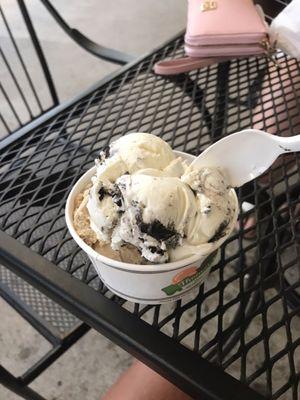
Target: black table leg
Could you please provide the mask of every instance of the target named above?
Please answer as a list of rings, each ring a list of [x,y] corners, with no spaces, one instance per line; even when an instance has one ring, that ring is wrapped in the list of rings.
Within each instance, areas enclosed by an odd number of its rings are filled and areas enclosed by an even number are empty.
[[[216,91],[216,96],[215,109],[213,115],[212,125],[211,138],[214,141],[222,137],[225,123],[226,123],[227,114],[226,111],[228,104],[228,92],[229,80],[228,82],[230,66],[231,62],[229,61],[224,63],[220,63],[217,68]]]
[[[0,364],[0,383],[7,388],[22,397],[27,400],[46,400],[46,399],[24,384],[21,379],[17,378],[14,376],[3,367]]]

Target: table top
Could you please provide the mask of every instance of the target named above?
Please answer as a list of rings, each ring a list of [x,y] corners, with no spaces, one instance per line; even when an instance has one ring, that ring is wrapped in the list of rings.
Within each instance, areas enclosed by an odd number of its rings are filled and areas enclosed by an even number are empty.
[[[269,185],[263,189],[256,181],[238,190],[240,206],[245,201],[255,205],[254,212],[257,219],[254,239],[246,240],[242,220],[250,211],[241,211],[240,225],[222,247],[219,260],[205,283],[182,300],[159,306],[142,305],[126,302],[112,294],[101,282],[89,260],[72,239],[67,229],[64,216],[65,201],[70,190],[79,177],[91,167],[100,149],[127,132],[142,131],[159,135],[175,149],[196,154],[221,137],[252,125],[263,79],[269,76],[268,62],[265,58],[236,60],[171,78],[157,76],[151,71],[155,62],[166,57],[177,57],[183,55],[183,36],[182,33],[148,55],[134,62],[98,83],[75,99],[58,107],[0,143],[0,187],[0,261],[90,325],[120,345],[196,398],[208,399],[258,399],[266,397],[274,399],[299,399],[300,356],[299,287],[299,217],[295,211],[300,189],[296,183],[299,178],[299,158],[295,155],[280,167],[284,175],[276,181],[275,174],[269,173]],[[300,68],[295,61],[289,61],[281,54],[280,61],[288,66],[288,74],[292,74]],[[288,109],[286,118],[295,134]],[[276,97],[270,85],[270,95]]]

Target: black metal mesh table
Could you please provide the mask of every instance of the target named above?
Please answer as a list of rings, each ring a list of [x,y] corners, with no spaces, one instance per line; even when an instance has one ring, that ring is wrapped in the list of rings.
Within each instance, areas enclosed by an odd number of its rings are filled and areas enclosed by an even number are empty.
[[[167,56],[175,57],[183,54],[183,36],[179,35],[146,57],[131,64],[72,101],[59,107],[2,142],[0,176],[1,262],[93,327],[107,336],[155,369],[196,398],[207,399],[258,399],[265,397],[275,399],[299,399],[300,354],[299,291],[299,227],[300,219],[296,207],[299,202],[299,157],[295,155],[281,166],[282,176],[276,182],[276,174],[269,172],[268,187],[261,188],[256,181],[238,191],[240,204],[246,201],[254,204],[257,221],[254,240],[246,240],[242,221],[248,212],[241,212],[240,226],[222,247],[219,261],[214,267],[206,283],[183,300],[160,306],[147,306],[126,302],[110,293],[100,281],[88,259],[70,237],[64,220],[64,206],[69,191],[78,178],[90,167],[101,148],[125,133],[132,131],[144,131],[159,135],[175,149],[197,154],[220,137],[251,126],[255,117],[254,111],[260,95],[261,83],[269,74],[268,61],[263,58],[238,60],[172,78],[163,78],[152,74],[153,63]],[[288,101],[282,99],[292,135],[300,128],[291,123],[293,116],[300,112],[300,105],[289,107]],[[280,60],[288,69],[287,75],[299,75],[299,65],[281,55]],[[276,98],[276,94],[270,85],[270,98]],[[263,117],[264,129],[269,127]]]

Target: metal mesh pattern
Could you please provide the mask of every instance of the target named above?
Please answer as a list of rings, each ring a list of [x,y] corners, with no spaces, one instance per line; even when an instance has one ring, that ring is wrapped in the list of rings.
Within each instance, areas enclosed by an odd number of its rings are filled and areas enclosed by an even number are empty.
[[[219,260],[205,284],[183,300],[171,305],[155,306],[143,306],[126,303],[114,296],[102,286],[87,258],[69,236],[64,218],[64,206],[70,188],[83,173],[93,165],[93,160],[103,146],[129,131],[144,131],[159,135],[175,149],[197,154],[218,138],[256,124],[271,131],[280,132],[283,124],[287,124],[292,135],[300,128],[295,118],[300,111],[299,103],[284,96],[277,86],[285,84],[291,94],[296,92],[295,79],[299,76],[298,63],[279,56],[285,68],[281,74],[268,66],[267,60],[254,58],[235,61],[170,79],[156,76],[152,73],[153,62],[166,56],[175,57],[183,54],[183,38],[178,38],[54,117],[5,149],[1,155],[0,213],[2,229],[16,239],[83,281],[129,310],[182,345],[188,347],[214,362],[250,386],[274,399],[298,399],[300,366],[299,359],[300,328],[298,318],[299,306],[297,290],[300,286],[299,271],[299,217],[297,210],[299,187],[292,183],[300,180],[299,158],[295,155],[267,175],[264,189],[255,182],[238,191],[240,205],[245,201],[255,204],[254,214],[257,221],[253,228],[245,230],[242,222],[247,213],[241,213],[239,228],[222,247]],[[262,85],[267,92],[268,101],[261,101]],[[250,231],[255,234],[251,241],[245,239]],[[270,118],[276,114],[283,118]]]
[[[80,321],[74,316],[68,312],[56,303],[51,300],[26,282],[3,266],[0,264],[0,282],[4,285],[16,295],[29,307],[45,321],[56,329],[61,335],[65,335],[75,328]]]

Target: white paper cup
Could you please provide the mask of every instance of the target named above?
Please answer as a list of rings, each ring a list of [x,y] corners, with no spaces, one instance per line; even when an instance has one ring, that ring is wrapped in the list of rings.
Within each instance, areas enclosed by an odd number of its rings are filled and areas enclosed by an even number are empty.
[[[73,221],[74,201],[77,195],[84,190],[91,180],[96,171],[96,167],[93,167],[82,176],[77,182],[71,191],[68,197],[65,210],[67,226],[73,238],[82,249],[86,252],[97,272],[100,278],[110,290],[119,296],[134,302],[152,304],[158,304],[179,299],[196,286],[201,284],[210,270],[216,258],[218,249],[221,245],[229,236],[236,223],[238,214],[238,203],[235,191],[232,189],[233,200],[236,204],[234,216],[225,235],[217,241],[213,243],[202,245],[200,253],[178,261],[162,264],[144,265],[130,264],[114,260],[104,256],[95,251],[82,240],[74,229]],[[194,156],[181,152],[175,151],[176,154],[190,163],[194,158]]]

